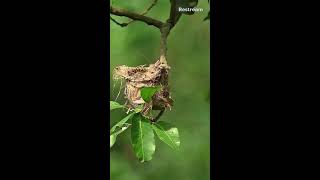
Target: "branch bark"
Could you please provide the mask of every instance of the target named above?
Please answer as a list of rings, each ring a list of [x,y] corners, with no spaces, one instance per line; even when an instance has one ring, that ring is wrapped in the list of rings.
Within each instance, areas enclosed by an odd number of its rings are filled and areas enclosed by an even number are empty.
[[[113,18],[110,16],[110,18],[113,22],[122,27],[124,27],[128,25],[125,23],[121,23],[117,21]]]
[[[111,14],[119,16],[122,16],[130,18],[130,19],[139,21],[144,22],[149,25],[155,26],[156,27],[160,29],[164,23],[158,20],[142,15],[125,10],[126,9],[115,8],[111,6],[110,5],[110,10]]]
[[[181,16],[181,13],[177,12],[177,5],[176,0],[170,0],[171,5],[170,10],[170,14],[168,19],[167,19],[166,23],[164,23],[160,29],[161,34],[160,47],[160,62],[166,64],[167,64],[167,59],[166,61],[167,53],[167,39],[171,30],[175,25],[177,23]]]
[[[147,9],[142,13],[141,14],[141,15],[145,15],[146,14],[155,6],[158,1],[159,0],[153,0],[153,1]],[[131,20],[126,23],[122,23],[125,24],[127,26],[128,25],[134,21],[132,18]]]
[[[177,4],[176,0],[170,0],[171,5],[170,8],[170,13],[169,17],[165,23],[164,23],[160,21],[143,15],[143,14],[148,12],[157,2],[157,0],[154,0],[152,4],[147,8],[145,12],[141,14],[134,13],[126,10],[125,9],[115,8],[111,6],[110,5],[110,10],[111,14],[119,16],[124,16],[130,18],[130,19],[144,22],[149,25],[152,25],[160,29],[161,34],[160,39],[160,62],[166,64],[167,64],[166,58],[167,46],[167,38],[169,35],[170,31],[175,25],[181,16],[181,13],[177,12]],[[120,23],[110,17],[112,21],[124,28],[126,26],[131,22],[125,23]]]
[[[168,19],[167,22],[171,24],[172,27],[174,27],[174,26],[180,18],[182,14],[183,13],[178,12],[177,9],[178,9],[176,0],[170,0],[171,5],[170,10],[170,14]]]
[[[168,64],[167,63],[166,59],[167,55],[167,38],[170,32],[171,27],[170,23],[165,23],[160,29],[161,34],[160,39],[160,63]]]

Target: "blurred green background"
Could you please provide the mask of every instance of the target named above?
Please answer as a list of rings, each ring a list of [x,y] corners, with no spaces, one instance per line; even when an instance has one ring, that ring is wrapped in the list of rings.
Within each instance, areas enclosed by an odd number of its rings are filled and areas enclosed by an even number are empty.
[[[178,153],[174,151],[168,146],[156,138],[156,151],[153,158],[150,162],[141,163],[136,159],[131,147],[130,130],[118,136],[116,144],[112,147],[110,155],[110,180],[175,180],[179,179],[184,180],[205,180],[210,178],[210,84],[210,32],[209,25],[210,21],[203,21],[209,10],[208,0],[200,0],[197,7],[205,9],[191,16],[183,15],[177,24],[171,32],[168,39],[168,63],[171,67],[169,83],[172,94],[171,95],[174,100],[174,106],[171,111],[167,111],[162,117],[161,120],[170,122],[178,127],[181,141],[181,149]],[[153,63],[159,55],[159,47],[160,33],[158,29],[140,22],[135,22],[124,28],[121,27],[110,21],[110,36],[111,40],[110,45],[111,58],[110,67],[110,77],[112,77],[113,70],[116,66],[123,65],[134,66]],[[133,1],[113,0],[112,5],[115,7],[121,7],[136,12],[143,12],[145,8],[151,2],[148,0],[137,0]],[[158,4],[146,15],[165,21],[169,14],[169,0],[160,0]],[[120,88],[120,82],[115,82],[110,78],[110,99],[115,100]],[[125,117],[125,113],[121,110],[115,110],[111,112],[111,118],[110,127],[118,121]],[[113,16],[113,18],[125,23],[128,18]],[[125,102],[121,94],[117,100],[120,104]]]

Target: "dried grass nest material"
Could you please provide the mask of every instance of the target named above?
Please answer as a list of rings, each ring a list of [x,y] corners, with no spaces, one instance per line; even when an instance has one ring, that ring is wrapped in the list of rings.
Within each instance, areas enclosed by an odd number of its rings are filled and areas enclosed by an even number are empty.
[[[147,67],[143,66],[132,67],[124,66],[126,65],[119,66],[114,69],[113,78],[116,80],[125,80],[125,88],[124,95],[127,100],[127,104],[130,108],[134,108],[142,104],[145,104],[143,111],[144,114],[148,114],[152,110],[162,110],[166,108],[171,108],[173,101],[170,97],[170,94],[168,86],[168,72],[170,68],[165,62],[158,60],[153,64],[151,64]],[[140,92],[141,88],[146,87],[154,87],[156,86],[161,87],[159,91],[152,98],[151,102],[147,103],[141,98]]]

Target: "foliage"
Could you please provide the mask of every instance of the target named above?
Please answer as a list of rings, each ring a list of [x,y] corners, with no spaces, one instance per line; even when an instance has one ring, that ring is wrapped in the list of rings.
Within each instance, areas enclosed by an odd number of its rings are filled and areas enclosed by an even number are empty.
[[[146,102],[150,102],[152,95],[156,93],[159,89],[161,87],[144,87],[141,91],[141,95],[142,99]]]
[[[176,150],[179,148],[180,142],[179,136],[178,129],[174,127],[170,124],[165,122],[159,122],[153,123],[152,121],[141,114],[141,107],[137,107],[128,115],[113,126],[110,131],[110,149],[116,142],[117,136],[126,130],[131,126],[131,138],[132,146],[136,156],[140,162],[150,161],[155,151],[155,147],[154,131],[158,134],[159,139],[163,141],[171,147]],[[144,87],[141,91],[141,95],[143,99],[147,102],[149,102],[153,96],[159,89],[159,87]],[[126,109],[126,106],[125,106],[113,101],[110,101],[110,110],[121,108]],[[131,120],[131,124],[126,122]]]

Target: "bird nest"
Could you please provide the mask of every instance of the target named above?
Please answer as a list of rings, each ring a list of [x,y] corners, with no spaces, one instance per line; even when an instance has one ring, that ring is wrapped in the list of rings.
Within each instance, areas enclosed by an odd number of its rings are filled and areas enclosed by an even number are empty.
[[[124,95],[127,100],[126,104],[129,109],[134,109],[140,105],[144,105],[143,106],[142,114],[146,116],[153,110],[163,110],[167,108],[171,109],[173,101],[170,96],[168,85],[168,73],[170,68],[167,63],[160,60],[157,60],[154,64],[150,64],[147,68],[145,65],[141,66],[134,67],[130,67],[123,65],[115,68],[113,74],[113,78],[116,80],[125,80],[125,88]],[[147,103],[142,99],[141,94],[141,87],[160,87],[160,90],[156,92],[153,96],[151,101]]]

